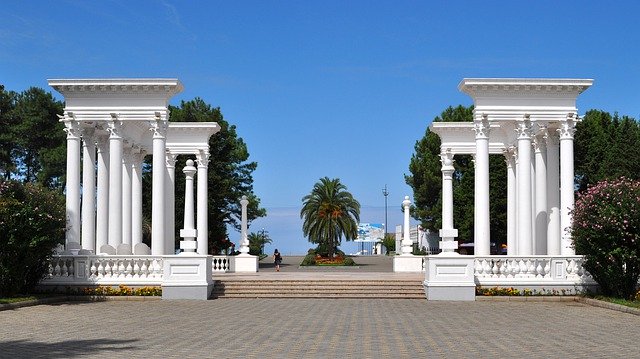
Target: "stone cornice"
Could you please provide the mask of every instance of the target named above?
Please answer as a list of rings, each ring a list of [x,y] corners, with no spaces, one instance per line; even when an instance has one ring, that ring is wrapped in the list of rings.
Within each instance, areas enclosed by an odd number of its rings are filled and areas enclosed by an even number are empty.
[[[517,96],[523,95],[544,97],[551,96],[573,95],[576,96],[590,87],[593,83],[593,79],[550,79],[528,78],[465,78],[459,84],[458,89],[472,97],[483,96],[502,96],[506,95]]]
[[[62,94],[66,97],[81,94],[85,96],[97,94],[104,95],[125,94],[123,95],[158,94],[162,94],[170,97],[182,91],[183,87],[182,83],[177,79],[147,78],[149,79],[49,79],[48,82],[51,87]]]

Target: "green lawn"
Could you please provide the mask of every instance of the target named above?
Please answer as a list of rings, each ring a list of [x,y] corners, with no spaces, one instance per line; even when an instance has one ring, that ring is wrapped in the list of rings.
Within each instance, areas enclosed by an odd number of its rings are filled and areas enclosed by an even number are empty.
[[[596,299],[609,302],[616,304],[623,305],[629,307],[636,308],[640,309],[640,301],[633,301],[617,298],[601,296],[595,296],[594,299]]]

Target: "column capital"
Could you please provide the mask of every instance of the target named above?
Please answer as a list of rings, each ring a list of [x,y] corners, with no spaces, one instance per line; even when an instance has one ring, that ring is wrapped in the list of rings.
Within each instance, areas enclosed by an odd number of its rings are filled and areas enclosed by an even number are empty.
[[[534,145],[534,150],[537,154],[538,153],[546,152],[546,146],[547,142],[546,140],[548,136],[548,131],[547,126],[541,125],[539,127],[538,133],[534,136],[533,147]]]
[[[453,165],[454,161],[455,162],[454,158],[454,154],[452,154],[450,149],[446,149],[446,150],[441,152],[440,156],[440,160],[442,165],[441,170],[445,176],[451,176],[455,169]]]
[[[518,140],[522,139],[526,140],[530,140],[532,137],[532,124],[531,122],[528,114],[524,115],[523,119],[517,122],[515,131],[516,131]]]
[[[65,126],[64,130],[67,134],[67,139],[79,139],[81,135],[81,129],[80,129],[78,121],[72,120],[64,120],[63,122]]]
[[[198,167],[208,167],[209,159],[210,155],[208,150],[199,150],[197,155],[196,156],[196,161],[198,165]]]
[[[153,120],[149,121],[150,131],[153,131],[153,138],[166,138],[167,131],[168,127],[168,123],[167,120],[162,118],[157,114],[155,120]]]
[[[118,117],[114,115],[116,114],[112,114],[112,120],[108,122],[107,123],[107,127],[106,129],[109,133],[109,139],[122,139],[123,125],[121,121],[116,118]]]
[[[176,162],[177,156],[178,155],[167,150],[165,155],[166,161],[166,167],[169,168],[174,168]]]
[[[574,118],[574,113],[569,113],[565,120],[560,121],[560,128],[558,129],[560,140],[573,140],[576,129],[575,128],[576,122]]]
[[[478,139],[488,139],[489,134],[490,130],[490,124],[488,120],[488,116],[486,114],[482,114],[481,117],[477,118],[474,119],[474,124],[475,138]]]
[[[517,156],[517,148],[513,146],[510,146],[510,147],[503,149],[503,154],[505,158],[505,161],[507,165],[507,168],[512,168],[515,164],[515,163]]]

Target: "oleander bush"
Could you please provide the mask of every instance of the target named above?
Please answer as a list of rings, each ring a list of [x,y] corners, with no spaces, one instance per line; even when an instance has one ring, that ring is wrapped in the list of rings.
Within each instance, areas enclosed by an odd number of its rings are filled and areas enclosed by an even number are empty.
[[[640,181],[623,178],[615,180],[599,182],[578,195],[573,212],[573,224],[571,230],[574,246],[577,254],[584,255],[585,259],[583,266],[600,286],[602,294],[631,300],[637,293],[638,281],[640,277]]]
[[[0,297],[6,297],[18,294],[31,292],[48,271],[49,261],[57,245],[63,243],[65,227],[65,200],[60,192],[48,189],[39,185],[30,183],[24,184],[14,181],[0,181]]]

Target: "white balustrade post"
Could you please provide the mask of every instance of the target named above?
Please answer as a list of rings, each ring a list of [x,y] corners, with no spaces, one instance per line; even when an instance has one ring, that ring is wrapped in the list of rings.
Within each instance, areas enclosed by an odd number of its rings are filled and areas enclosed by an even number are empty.
[[[560,133],[560,171],[561,225],[561,255],[575,255],[575,251],[572,244],[570,229],[572,222],[572,216],[571,212],[574,207],[574,162],[573,143],[575,131],[575,122],[572,114],[569,114],[565,120],[561,122]]]
[[[241,206],[241,237],[239,253],[247,255],[249,254],[248,226],[247,211],[247,207],[249,202],[247,196],[243,195],[241,201],[240,200]]]
[[[167,151],[166,154],[166,167],[167,175],[165,179],[166,207],[166,225],[165,234],[166,232],[165,251],[166,254],[174,254],[176,245],[175,244],[175,166],[177,155]]]
[[[109,216],[109,164],[110,160],[108,136],[103,134],[97,137],[98,151],[97,149],[98,157],[97,193],[96,218],[96,253],[99,253],[101,246],[108,244]]]
[[[516,243],[516,170],[514,149],[510,148],[504,152],[506,164],[507,164],[507,251],[508,255],[515,255],[517,246]]]
[[[131,244],[133,249],[137,244],[142,243],[142,164],[145,156],[145,152],[137,152],[132,155],[132,184],[131,188],[132,206],[132,219],[131,223],[132,231],[132,240]]]
[[[96,150],[94,134],[94,127],[83,128],[82,134],[83,144],[83,155],[82,159],[83,163],[82,198],[82,224],[81,228],[82,232],[82,248],[96,253],[96,229],[95,225],[96,213],[95,207],[96,205],[96,173],[95,169],[96,157]]]
[[[402,253],[401,255],[405,256],[412,255],[412,250],[413,244],[410,237],[410,208],[411,202],[408,196],[405,196],[402,203],[404,212],[403,232],[402,249]]]
[[[197,170],[194,166],[193,160],[186,160],[186,165],[183,170],[185,177],[185,187],[184,222],[184,226],[179,235],[184,239],[180,243],[180,247],[183,251],[183,253],[195,253],[197,248],[196,238],[197,234],[194,224],[194,219],[195,215],[194,210],[194,176]]]
[[[129,146],[124,149],[122,164],[122,243],[132,245],[132,160],[131,147]]]
[[[197,221],[197,230],[198,254],[207,255],[208,253],[208,172],[209,152],[200,150],[197,159]]]
[[[108,243],[116,249],[122,242],[122,165],[123,150],[122,123],[118,120],[116,115],[112,113],[112,120],[109,124],[108,129],[110,133],[109,142],[110,161],[109,164],[109,218]]]
[[[548,225],[547,190],[547,155],[546,142],[547,130],[546,126],[540,126],[540,133],[534,138],[535,158],[535,186],[536,184],[535,193],[536,198],[535,205],[536,247],[533,254],[542,255],[547,255],[547,229]]]
[[[518,220],[517,224],[518,236],[518,255],[531,255],[533,251],[532,246],[532,210],[531,203],[532,199],[531,188],[531,123],[527,114],[524,119],[517,124],[518,158],[518,194],[517,198],[518,208]]]
[[[489,199],[489,135],[490,125],[487,118],[484,114],[481,119],[475,119],[474,124],[476,149],[475,164],[475,186],[474,217],[475,221],[474,246],[476,255],[490,255],[490,222]]]
[[[65,120],[64,123],[67,136],[67,149],[66,180],[66,216],[67,220],[66,245],[73,242],[80,244],[80,229],[81,225],[80,216],[80,135],[78,122],[74,120]]]
[[[151,121],[150,125],[153,132],[153,152],[152,195],[152,241],[151,250],[153,255],[173,254],[171,253],[165,253],[165,242],[166,234],[165,230],[166,210],[165,185],[166,167],[166,161],[165,157],[166,151],[166,143],[167,119],[163,118],[157,112],[155,121]]]
[[[547,242],[547,253],[550,255],[561,255],[560,224],[560,206],[559,173],[560,169],[559,162],[559,141],[556,131],[547,131],[546,141],[547,153],[547,195],[548,217]]]
[[[453,163],[453,155],[449,149],[440,155],[441,159],[442,185],[442,227],[439,234],[442,240],[440,242],[441,254],[452,254],[456,253],[455,250],[458,246],[458,242],[454,240],[458,236],[458,231],[454,228],[453,215],[453,193],[452,176],[455,170]]]

